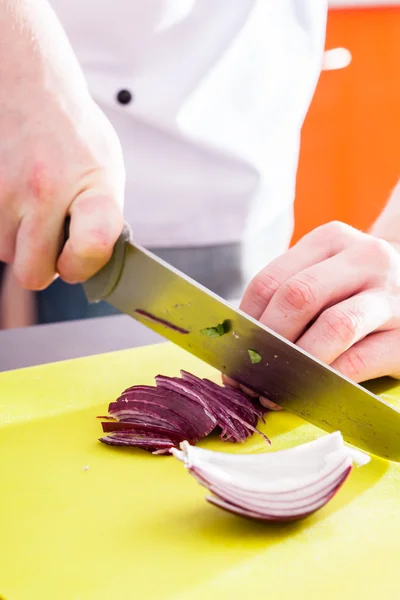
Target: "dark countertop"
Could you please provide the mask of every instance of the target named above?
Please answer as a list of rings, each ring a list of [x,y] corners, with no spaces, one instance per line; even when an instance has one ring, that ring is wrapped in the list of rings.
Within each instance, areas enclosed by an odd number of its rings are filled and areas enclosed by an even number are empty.
[[[53,362],[142,346],[165,341],[164,339],[130,317],[117,315],[112,316],[53,324],[33,326],[19,329],[12,329],[0,331],[0,371],[4,371]]]

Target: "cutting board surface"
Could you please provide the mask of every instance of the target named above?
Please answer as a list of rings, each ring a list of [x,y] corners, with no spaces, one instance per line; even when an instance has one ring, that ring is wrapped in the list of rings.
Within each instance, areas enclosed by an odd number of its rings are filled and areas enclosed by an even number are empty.
[[[108,599],[183,600],[263,598],[283,599],[400,598],[399,556],[400,546],[400,465],[374,458],[369,465],[354,470],[339,494],[327,506],[304,521],[290,524],[261,524],[230,515],[205,502],[206,489],[200,487],[179,462],[170,457],[157,457],[138,450],[108,447],[97,441],[102,431],[97,415],[106,414],[108,403],[130,384],[152,384],[155,374],[177,375],[180,368],[218,380],[217,373],[178,348],[165,344],[9,372],[0,375],[0,597],[5,600],[104,600]],[[253,436],[245,445],[222,444],[215,436],[202,444],[206,447],[227,452],[264,452],[290,447],[322,435],[321,431],[288,413],[269,414],[264,429],[273,442],[270,450],[259,436]],[[374,390],[400,406],[400,386],[389,380],[374,382]]]

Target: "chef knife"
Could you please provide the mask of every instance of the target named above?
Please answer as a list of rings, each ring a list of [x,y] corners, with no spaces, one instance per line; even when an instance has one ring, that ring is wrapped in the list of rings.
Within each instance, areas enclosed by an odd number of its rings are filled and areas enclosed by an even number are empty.
[[[106,301],[123,313],[129,315],[218,370],[327,432],[339,430],[347,442],[369,452],[391,460],[400,461],[400,411],[361,386],[353,382],[263,325],[229,304],[145,249],[131,242],[129,228],[125,226],[108,264],[83,285],[89,302]]]

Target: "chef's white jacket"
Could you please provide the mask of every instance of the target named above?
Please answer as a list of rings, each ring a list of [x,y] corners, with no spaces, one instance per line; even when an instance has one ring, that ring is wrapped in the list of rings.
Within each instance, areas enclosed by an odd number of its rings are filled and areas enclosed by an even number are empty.
[[[301,127],[317,83],[323,58],[327,8],[327,0],[50,0],[64,27],[85,73],[91,93],[117,130],[123,148],[127,174],[125,217],[131,223],[137,241],[148,247],[183,247],[243,243],[244,268],[249,277],[288,247],[293,227],[293,206]]]

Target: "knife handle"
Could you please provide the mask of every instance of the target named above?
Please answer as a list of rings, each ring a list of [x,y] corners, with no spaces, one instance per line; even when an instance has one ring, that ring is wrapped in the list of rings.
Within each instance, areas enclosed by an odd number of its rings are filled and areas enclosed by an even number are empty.
[[[90,303],[97,302],[106,299],[108,295],[112,292],[119,280],[122,270],[124,262],[126,245],[132,238],[132,231],[130,225],[125,221],[123,229],[119,237],[114,246],[113,253],[108,263],[102,269],[83,284],[85,293]],[[63,241],[63,247],[69,238],[71,217],[68,214],[64,222]]]
[[[71,218],[69,215],[65,218],[64,225],[63,238],[63,242],[62,247],[65,245],[69,238],[70,228],[70,224]]]

